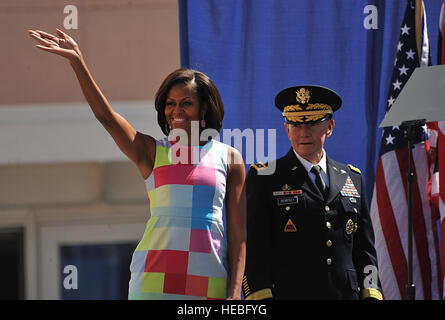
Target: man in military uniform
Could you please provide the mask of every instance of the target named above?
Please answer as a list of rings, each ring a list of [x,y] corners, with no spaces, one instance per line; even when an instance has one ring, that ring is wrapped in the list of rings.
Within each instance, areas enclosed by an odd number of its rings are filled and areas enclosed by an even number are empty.
[[[298,86],[285,89],[276,96],[275,102],[285,119],[285,127],[292,147],[286,155],[273,163],[252,165],[247,176],[247,255],[245,276],[243,280],[243,291],[246,299],[337,299],[382,298],[378,277],[376,252],[374,246],[374,235],[365,194],[365,189],[360,170],[350,165],[344,165],[329,158],[323,148],[325,139],[331,136],[335,123],[331,116],[342,104],[341,98],[332,90],[318,86]]]

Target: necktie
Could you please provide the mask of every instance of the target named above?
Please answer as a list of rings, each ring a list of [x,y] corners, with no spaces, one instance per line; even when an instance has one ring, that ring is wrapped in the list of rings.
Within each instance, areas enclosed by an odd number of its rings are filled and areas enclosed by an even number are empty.
[[[310,171],[315,174],[315,178],[316,184],[318,188],[325,199],[326,195],[327,187],[320,175],[321,167],[317,165],[316,165],[312,167]]]

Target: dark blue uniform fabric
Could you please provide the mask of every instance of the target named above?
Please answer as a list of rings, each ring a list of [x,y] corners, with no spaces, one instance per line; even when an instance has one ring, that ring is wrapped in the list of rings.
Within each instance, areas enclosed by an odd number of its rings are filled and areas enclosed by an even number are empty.
[[[323,198],[319,190],[310,179],[305,169],[291,149],[287,155],[258,169],[253,166],[249,170],[247,180],[247,252],[245,278],[243,285],[245,297],[270,288],[274,299],[360,299],[360,293],[371,287],[365,278],[369,275],[372,267],[377,271],[377,260],[374,245],[374,236],[361,173],[327,157],[327,167],[330,182],[327,199]],[[272,174],[264,174],[268,167],[276,167]],[[374,280],[375,289],[380,289],[377,274]]]

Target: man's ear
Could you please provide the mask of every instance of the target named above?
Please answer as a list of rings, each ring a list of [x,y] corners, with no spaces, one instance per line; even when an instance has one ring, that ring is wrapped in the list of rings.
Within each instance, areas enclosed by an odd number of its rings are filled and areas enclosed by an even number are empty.
[[[333,130],[335,126],[335,121],[332,119],[331,118],[328,128],[327,137],[330,137],[332,134]]]

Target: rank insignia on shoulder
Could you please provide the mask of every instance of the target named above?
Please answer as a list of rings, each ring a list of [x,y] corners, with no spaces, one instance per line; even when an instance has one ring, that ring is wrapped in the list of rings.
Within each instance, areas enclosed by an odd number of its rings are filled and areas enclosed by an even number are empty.
[[[284,228],[284,231],[287,232],[296,232],[296,228],[292,221],[290,220],[292,219],[289,219]]]
[[[256,163],[258,164],[251,164],[251,167],[254,167],[258,172],[258,170],[267,168],[267,165],[261,162]]]
[[[359,174],[361,174],[361,173],[360,169],[359,169],[355,167],[350,164],[348,164],[348,167],[353,171]]]

